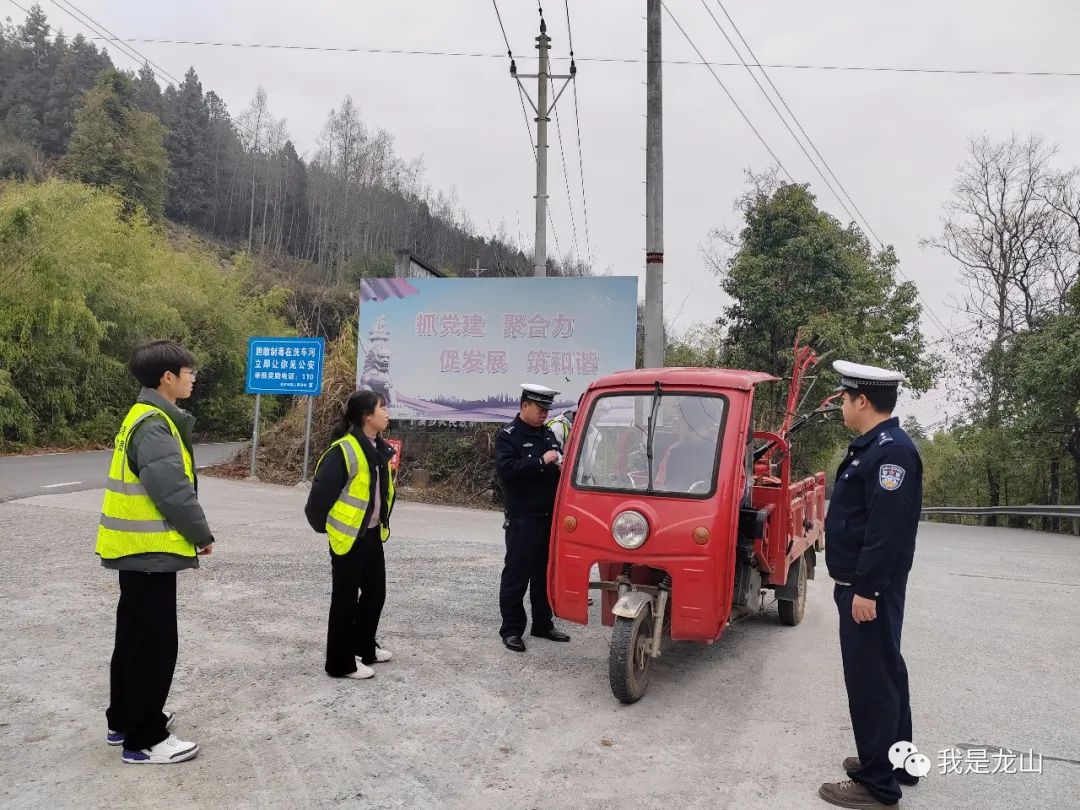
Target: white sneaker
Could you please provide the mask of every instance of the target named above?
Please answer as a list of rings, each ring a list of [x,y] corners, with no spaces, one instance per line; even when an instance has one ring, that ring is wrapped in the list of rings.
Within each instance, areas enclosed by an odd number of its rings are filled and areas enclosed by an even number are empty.
[[[125,763],[138,764],[172,764],[186,761],[195,758],[200,750],[198,744],[181,740],[171,733],[166,739],[150,748],[134,751],[125,749],[122,753],[122,759]]]
[[[392,660],[393,654],[388,650],[377,647],[375,653],[375,663],[383,663]]]
[[[368,679],[373,677],[376,673],[371,668],[360,661],[356,662],[357,669],[355,672],[344,675],[343,677],[353,679]]]
[[[106,743],[111,746],[117,746],[122,745],[125,735],[124,731],[118,731],[111,729],[107,729]],[[163,713],[165,717],[165,730],[169,732],[175,721],[176,717],[176,713],[171,711],[165,710]]]

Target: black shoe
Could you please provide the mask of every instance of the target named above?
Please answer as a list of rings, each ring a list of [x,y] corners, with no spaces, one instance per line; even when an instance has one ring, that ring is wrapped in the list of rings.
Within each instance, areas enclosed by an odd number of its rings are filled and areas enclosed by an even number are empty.
[[[899,803],[886,804],[876,799],[864,785],[849,779],[841,782],[823,784],[818,791],[820,797],[830,804],[845,808],[852,808],[856,810],[872,810],[878,808],[896,808]]]
[[[557,629],[553,628],[544,632],[532,632],[531,635],[537,637],[543,638],[557,642],[567,642],[571,639],[569,635]]]
[[[917,786],[919,783],[919,777],[911,775],[902,769],[895,769],[894,774],[899,783],[906,786]],[[860,768],[860,762],[858,757],[848,757],[843,760],[842,767],[849,775]]]
[[[514,636],[507,636],[502,639],[505,646],[509,649],[516,652],[526,652],[526,646],[521,636],[516,635]]]

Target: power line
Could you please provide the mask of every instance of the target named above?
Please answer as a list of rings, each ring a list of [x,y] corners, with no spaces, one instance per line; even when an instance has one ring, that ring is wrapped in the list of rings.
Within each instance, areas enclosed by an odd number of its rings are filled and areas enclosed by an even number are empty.
[[[381,55],[422,56],[460,58],[501,59],[505,54],[499,53],[346,46],[308,45],[284,43],[238,42],[145,37],[114,38],[99,36],[94,39],[144,44],[304,51],[334,53],[355,53]],[[769,69],[834,72],[858,72],[970,76],[1049,78],[1080,78],[1080,71],[917,67],[799,63],[764,63],[754,61],[747,64],[752,67]],[[740,67],[742,63],[735,62],[665,59],[660,62],[665,65],[685,66]],[[648,60],[632,57],[578,57],[580,62],[616,64],[642,64]]]
[[[718,21],[706,4],[705,0],[701,0],[703,6],[710,17],[748,73],[755,84],[761,92],[796,143],[815,171],[832,193],[834,197],[851,219],[855,219],[855,215],[848,208],[843,199],[830,182],[809,152],[801,139],[795,133],[791,126],[781,112],[772,98],[762,85],[756,75],[743,58],[741,53],[735,45],[731,38]],[[800,130],[805,134],[800,125]],[[821,162],[825,163],[823,157]]]
[[[847,190],[840,181],[789,105],[764,68],[759,66],[759,70],[769,83],[778,98],[822,164],[851,205],[869,234],[873,237],[881,249],[885,247],[884,243],[874,230]],[[757,56],[724,6],[722,0],[716,0],[717,4],[754,61],[758,62]],[[918,298],[923,305],[930,321],[944,332],[948,331],[940,319],[916,287]],[[810,161],[850,217],[855,218],[814,162]],[[742,62],[742,56],[711,11],[705,6],[707,12],[721,31]],[[749,72],[780,118],[784,120],[764,89],[754,76],[753,71],[747,66]],[[898,265],[897,270],[903,278],[910,280]],[[789,127],[786,127],[798,143],[799,141]],[[703,7],[706,0],[702,0]]]
[[[106,36],[112,32],[102,26],[71,3],[66,3],[86,19],[82,19],[54,0],[54,4],[77,22],[89,29],[97,35],[89,39],[111,42],[115,43],[120,53],[136,62],[141,66],[148,66],[155,77],[167,86],[171,84],[178,86],[182,83],[164,69],[157,66],[143,54],[136,49],[123,44],[123,40],[114,36]],[[254,138],[254,142],[257,148],[258,136],[237,119],[230,116],[230,122],[239,132]],[[15,0],[8,0],[28,16],[31,12]],[[58,36],[62,33],[53,27],[46,24],[46,31]]]
[[[168,77],[168,82],[178,86],[182,83],[170,73],[154,63],[136,49],[123,42],[111,31],[99,23],[72,3],[61,0],[52,0],[53,4],[73,19],[89,28],[95,33],[100,35],[108,41],[113,42],[122,53],[137,61],[141,60],[141,65],[149,65],[164,83],[166,79],[162,77]]]
[[[142,64],[149,65],[160,79],[164,73],[178,87],[182,82],[163,68],[155,63],[136,49],[129,46],[113,32],[76,6],[68,0],[52,0],[55,5],[78,22],[81,22],[95,32],[101,35],[103,30],[108,36],[101,36],[107,41],[111,41],[126,55],[134,59],[142,58]],[[815,169],[848,214],[853,216],[833,187],[820,171],[801,143],[777,109],[775,105],[761,86],[747,64],[720,25],[718,21],[706,7],[707,12],[724,35],[744,66],[751,75],[757,85],[766,96],[774,110],[781,119]],[[569,181],[564,148],[561,135],[561,124],[556,110],[556,128],[560,146],[567,197],[575,250],[580,262],[580,248],[577,238],[576,221],[569,186]],[[587,207],[585,193],[583,169],[583,158],[581,150],[580,131],[580,119],[578,113],[578,101],[575,81],[574,85],[575,113],[579,160],[579,174],[582,190],[583,208],[587,230]],[[842,186],[831,169],[794,115],[767,74],[765,74],[767,79],[788,111],[815,151],[837,183],[852,202],[852,206],[858,209],[851,197]],[[791,178],[786,169],[743,113],[728,90],[710,68],[711,73],[740,112],[784,172]],[[513,57],[502,19],[495,0],[493,0],[493,5],[504,41],[507,46],[507,54],[513,65]],[[756,60],[752,50],[721,3],[717,0],[720,7],[752,56]],[[921,294],[917,292],[918,296],[925,306],[928,315],[942,330],[946,331],[944,326],[937,317]],[[568,41],[570,48],[571,66],[574,62],[574,58],[572,42],[572,33],[569,15],[568,0],[565,0],[566,6],[568,33]],[[706,63],[703,56],[665,5],[664,8],[702,60],[703,64]],[[561,253],[561,248],[549,207],[547,214],[557,252]],[[860,216],[864,224],[880,245],[884,247],[879,238],[859,211]],[[233,123],[240,129],[250,136],[251,132],[238,121]],[[10,1],[27,14],[30,13],[13,0]],[[531,129],[529,129],[530,144],[535,156],[535,147],[532,143],[531,134]],[[587,246],[591,262],[591,244],[589,244],[587,235]],[[523,99],[521,99],[523,112],[528,123]],[[64,6],[69,7],[79,14],[81,18]],[[257,145],[257,134],[254,139]]]
[[[507,55],[510,59],[513,66],[513,57],[503,22],[497,5],[496,0],[492,0],[497,19],[507,48]],[[259,45],[254,47],[265,47],[263,46]],[[300,46],[292,46],[296,48]]]
[[[553,239],[555,243],[556,253],[561,255],[561,249],[554,221],[551,214],[550,206],[547,206],[547,218],[550,226]]]
[[[557,138],[559,145],[570,218],[574,248],[579,261],[581,257],[579,244],[577,235],[576,222],[570,187],[568,171],[563,141],[561,134],[561,125],[558,110],[554,109],[555,117]]]
[[[701,59],[701,64],[705,65],[714,79],[728,97],[733,105],[779,167],[793,184],[795,182],[789,172],[739,105],[731,93],[713,69],[707,62],[701,52],[682,26],[674,16],[666,4],[661,0],[661,5],[673,22],[677,26],[684,37]]]
[[[577,148],[579,160],[579,177],[581,188],[584,225],[587,252],[589,264],[593,263],[594,257],[591,242],[589,219],[583,167],[583,155],[581,137],[580,118],[578,106],[578,97],[575,80],[573,85],[574,111]]]
[[[519,100],[521,104],[521,108],[523,113],[523,118],[527,133],[528,140],[535,159],[536,155],[536,146],[532,136],[532,129],[530,125],[524,98],[523,91],[519,84],[518,88]]]
[[[810,146],[840,190],[851,204],[853,208],[866,227],[868,231],[880,245],[882,241],[873,230],[870,226],[866,218],[859,209],[851,196],[835,174],[832,169],[804,128],[794,112],[790,107],[781,93],[765,69],[759,66],[758,69],[765,78],[776,95],[776,96]],[[759,62],[758,58],[738,27],[720,0],[716,0],[717,4],[754,62]],[[710,15],[742,62],[743,61],[741,56],[722,27],[706,6],[706,10]],[[747,68],[753,78],[753,72],[748,65]],[[765,97],[769,98],[767,92]]]
[[[132,54],[135,49],[125,50],[126,46],[119,44],[117,46],[121,53],[136,61],[139,61],[137,57]],[[9,2],[29,17],[30,10],[21,5],[17,0],[9,0]],[[45,31],[59,37],[63,32],[47,24],[45,26]],[[109,40],[109,37],[103,36],[90,37],[93,40]],[[82,22],[65,9],[61,8],[62,10],[78,22]],[[100,34],[101,32],[94,29],[89,25],[84,22],[82,24],[89,28],[95,33]],[[157,77],[167,84],[168,82],[165,77],[155,72]],[[145,63],[140,61],[140,66]]]
[[[851,220],[860,219],[863,225],[876,242],[881,250],[885,250],[885,244],[876,233],[852,200],[852,206],[859,214],[858,218],[849,208],[807,149],[802,140],[794,131],[769,94],[765,89],[731,38],[707,5],[705,0],[701,0],[703,7],[753,80],[758,89],[765,97],[771,107],[783,124],[815,171],[822,180]],[[836,182],[845,196],[851,201],[851,197],[836,178],[835,174],[802,126],[797,117],[784,100],[779,91],[763,69],[759,68],[766,78],[796,124],[822,163]],[[916,286],[916,294],[924,309],[930,321],[944,332],[948,330],[930,306]],[[756,56],[721,2],[717,0],[718,4],[752,57],[756,60]],[[896,270],[902,278],[911,281],[898,265]],[[787,171],[781,164],[781,168],[791,181],[795,182]],[[734,103],[731,93],[721,84],[725,91]],[[686,37],[686,33],[676,20],[676,24]],[[691,42],[692,47],[701,55],[696,46]],[[668,10],[669,16],[675,19]]]
[[[795,122],[857,212],[857,207],[803,128],[763,68],[817,70],[838,70],[970,75],[1054,76],[1071,77],[1080,77],[1080,72],[1050,71],[1030,71],[918,68],[904,68],[865,66],[766,64],[758,62],[749,45],[722,5],[718,3],[755,61],[750,64],[740,57],[740,63],[712,62],[705,60],[703,55],[665,5],[664,9],[699,56],[700,61],[676,60],[664,60],[663,64],[684,65],[702,65],[708,68],[715,79],[784,173],[794,182],[787,170],[711,68],[715,66],[733,67],[742,64],[744,68],[756,67],[760,69]],[[122,53],[143,65],[149,65],[157,77],[164,82],[180,85],[181,81],[134,48],[129,47],[126,43],[143,43],[308,51],[440,56],[455,57],[501,58],[502,54],[492,54],[457,52],[298,45],[284,44],[227,42],[154,38],[122,38],[99,23],[72,3],[64,2],[85,19],[81,19],[58,2],[53,0],[54,4],[78,22],[85,25],[97,34],[92,40],[103,40],[115,44]],[[588,253],[591,262],[591,252],[581,144],[577,91],[574,82],[575,115],[584,218]],[[640,63],[646,60],[625,58],[585,57],[581,61],[604,63]],[[493,0],[493,5],[507,49],[507,56],[513,61],[512,53],[497,3]],[[943,331],[947,330],[919,294],[929,316]],[[566,7],[571,63],[574,58],[568,5],[567,1]],[[535,151],[524,103],[521,98],[530,146],[535,156]],[[548,216],[557,250],[562,252],[549,209]],[[576,247],[580,258],[580,249],[577,244],[572,202],[570,212]],[[870,233],[882,244],[860,211],[860,217]],[[236,127],[250,136],[251,132],[238,121],[232,121]],[[29,16],[29,11],[14,0],[9,1]],[[556,123],[562,152],[561,129],[556,111]],[[563,151],[564,179],[569,184]],[[836,196],[828,181],[818,169],[819,174]],[[714,16],[714,21],[727,38],[726,34]],[[807,154],[816,171],[817,166]],[[805,155],[801,142],[796,138]],[[837,195],[838,201],[847,209]]]
[[[581,189],[584,225],[588,263],[592,266],[593,258],[589,227],[589,223],[583,166],[583,158],[578,97],[576,85],[576,72],[568,0],[564,0],[567,20],[568,40],[571,63],[571,72],[574,77],[572,89],[574,102],[574,112],[579,168],[579,176]]]
[[[124,40],[120,39],[111,31],[74,5],[70,0],[51,0],[54,4],[74,19],[87,27],[99,36],[93,38],[115,43],[122,53],[142,65],[149,66],[156,77],[166,85],[172,84],[178,87],[184,83],[170,73],[154,63],[140,51],[123,44]],[[230,122],[241,133],[253,139],[253,152],[257,151],[259,135],[257,131],[251,129],[237,118],[230,116]],[[63,6],[69,6],[86,19],[81,19]]]
[[[506,55],[510,62],[510,68],[512,76],[516,69],[516,65],[501,16],[497,4],[496,0],[492,0],[493,6],[502,35],[507,48]],[[518,93],[529,143],[535,159],[536,153],[536,146],[533,140],[532,133],[532,129],[529,124],[523,91],[519,83],[517,83]]]

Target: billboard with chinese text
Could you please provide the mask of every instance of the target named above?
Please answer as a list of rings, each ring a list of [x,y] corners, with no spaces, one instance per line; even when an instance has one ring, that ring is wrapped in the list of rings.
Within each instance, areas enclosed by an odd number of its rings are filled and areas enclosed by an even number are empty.
[[[387,399],[392,418],[459,421],[504,421],[517,413],[522,383],[539,383],[560,391],[552,413],[571,407],[590,382],[605,374],[634,367],[637,307],[637,279],[633,277],[583,277],[579,278],[526,278],[458,279],[448,278],[366,279],[362,285],[359,324],[357,387],[381,392]]]

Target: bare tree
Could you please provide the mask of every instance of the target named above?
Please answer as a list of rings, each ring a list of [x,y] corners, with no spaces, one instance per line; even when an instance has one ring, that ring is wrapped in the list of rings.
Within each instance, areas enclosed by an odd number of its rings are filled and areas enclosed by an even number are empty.
[[[1052,254],[1049,270],[1050,284],[1047,308],[1060,313],[1067,308],[1066,297],[1080,276],[1080,187],[1080,170],[1073,169],[1067,172],[1056,173],[1047,178],[1043,194],[1046,201],[1058,215],[1057,248]]]
[[[1062,229],[1060,217],[1048,194],[1052,172],[1050,163],[1057,150],[1034,136],[1022,141],[1015,135],[998,144],[985,136],[969,140],[967,158],[960,167],[952,198],[946,205],[941,234],[922,243],[945,253],[959,264],[969,290],[965,306],[982,326],[971,339],[988,332],[990,345],[975,347],[982,360],[973,377],[976,401],[985,413],[985,427],[992,433],[1002,426],[1003,348],[1006,341],[1020,331],[1029,329],[1047,309],[1046,289],[1052,282],[1055,263],[1061,254]],[[1003,465],[988,458],[986,470],[990,505],[1000,505]]]
[[[267,103],[267,94],[260,85],[250,106],[240,117],[242,135],[245,148],[251,153],[252,173],[251,193],[249,203],[249,221],[247,250],[251,254],[253,247],[253,239],[258,161],[260,157],[259,145],[262,139],[263,130],[266,125],[269,114]]]
[[[760,173],[748,169],[743,173],[748,187],[735,199],[734,210],[743,215],[758,202],[769,198],[785,184],[778,167],[774,166]],[[740,243],[739,232],[727,226],[720,226],[711,230],[708,235],[709,242],[702,248],[702,255],[710,269],[719,276],[724,276],[728,269],[731,258],[738,249]]]
[[[924,241],[924,245],[939,249],[959,263],[969,284],[968,309],[993,327],[993,341],[999,343],[1020,330],[1029,327],[1041,309],[1040,292],[1050,274],[1052,258],[1058,245],[1059,218],[1046,193],[1052,172],[1049,163],[1057,151],[1036,136],[1022,141],[1015,136],[996,144],[984,136],[968,142],[968,157],[960,167],[952,198],[946,205],[941,235]]]

